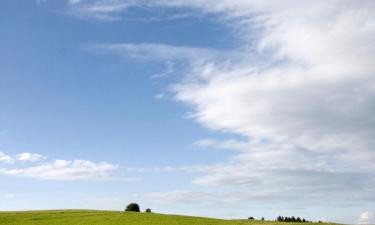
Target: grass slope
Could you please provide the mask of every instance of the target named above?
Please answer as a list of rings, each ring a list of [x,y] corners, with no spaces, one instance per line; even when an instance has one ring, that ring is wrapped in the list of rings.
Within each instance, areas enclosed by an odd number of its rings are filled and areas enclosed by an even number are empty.
[[[38,211],[16,212],[0,212],[0,224],[3,225],[193,225],[259,225],[289,225],[293,223],[270,222],[264,221],[232,220],[225,220],[194,217],[171,215],[166,215],[150,213],[129,213],[110,211],[78,210],[58,210],[54,211]]]

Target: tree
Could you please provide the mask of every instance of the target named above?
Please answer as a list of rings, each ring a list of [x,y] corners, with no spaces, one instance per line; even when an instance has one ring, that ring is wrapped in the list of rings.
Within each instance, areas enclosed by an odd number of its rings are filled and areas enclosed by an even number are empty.
[[[250,217],[247,219],[251,220],[254,220],[254,217]]]
[[[140,208],[138,204],[136,203],[131,203],[129,204],[128,204],[125,210],[125,211],[130,212],[140,212]]]
[[[266,219],[263,217],[261,217],[261,220],[264,221]]]
[[[150,208],[148,208],[144,211],[147,213],[151,213],[152,212]]]
[[[285,222],[295,222],[299,223],[304,222],[302,223],[308,222],[310,222],[303,218],[297,217],[291,216],[293,217],[288,217],[278,216],[276,219],[276,221]]]

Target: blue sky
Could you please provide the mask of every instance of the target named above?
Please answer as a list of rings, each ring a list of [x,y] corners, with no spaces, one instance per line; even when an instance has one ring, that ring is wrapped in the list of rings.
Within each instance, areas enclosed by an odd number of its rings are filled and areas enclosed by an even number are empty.
[[[52,209],[59,208],[89,208],[122,210],[128,202],[135,201],[158,212],[229,218],[264,217],[273,219],[280,215],[296,215],[312,220],[320,219],[339,222],[367,224],[374,222],[375,198],[374,122],[374,45],[372,38],[375,32],[374,4],[370,1],[353,2],[349,1],[286,2],[241,0],[235,3],[228,1],[160,1],[92,0],[46,1],[1,1],[0,6],[0,172],[0,210]]]

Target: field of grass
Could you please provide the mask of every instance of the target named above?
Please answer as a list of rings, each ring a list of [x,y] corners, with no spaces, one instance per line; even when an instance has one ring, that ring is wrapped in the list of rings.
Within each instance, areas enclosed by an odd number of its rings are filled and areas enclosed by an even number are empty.
[[[16,212],[0,212],[0,224],[3,225],[276,225],[289,225],[293,223],[271,222],[253,220],[255,221],[243,220],[225,220],[196,217],[157,214],[151,213],[137,213],[109,211],[79,210],[56,210],[52,211],[38,211]]]

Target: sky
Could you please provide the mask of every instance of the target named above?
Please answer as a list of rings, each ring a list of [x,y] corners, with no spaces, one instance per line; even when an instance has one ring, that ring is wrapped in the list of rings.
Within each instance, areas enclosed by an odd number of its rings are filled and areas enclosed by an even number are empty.
[[[22,210],[78,208],[91,209],[123,210],[128,202],[138,202],[142,209],[150,208],[155,212],[225,218],[263,217],[273,219],[280,215],[353,224],[375,224],[375,24],[375,1],[327,0],[308,1],[244,0],[148,0],[5,0],[0,3],[0,210]]]

